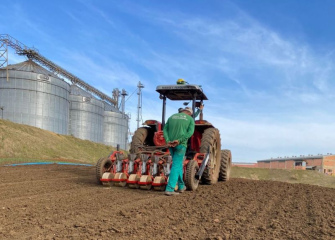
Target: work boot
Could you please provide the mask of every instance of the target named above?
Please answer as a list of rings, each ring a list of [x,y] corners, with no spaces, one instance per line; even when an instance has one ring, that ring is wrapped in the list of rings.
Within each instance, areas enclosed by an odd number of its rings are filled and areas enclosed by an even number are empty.
[[[182,193],[186,191],[186,186],[184,186],[184,188],[177,191],[180,193]]]
[[[173,192],[167,191],[165,191],[165,195],[169,196],[178,195],[180,194],[178,192],[174,192],[173,190]]]

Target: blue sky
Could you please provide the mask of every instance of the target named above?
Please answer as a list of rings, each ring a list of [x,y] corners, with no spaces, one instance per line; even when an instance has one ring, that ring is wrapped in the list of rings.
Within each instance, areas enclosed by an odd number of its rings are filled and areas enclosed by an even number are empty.
[[[142,119],[161,119],[161,103],[155,90],[156,86],[162,84],[174,84],[179,77],[191,83],[201,85],[210,100],[205,103],[204,116],[221,131],[222,148],[231,149],[234,162],[252,162],[263,159],[296,155],[321,154],[334,153],[335,131],[334,100],[335,78],[335,14],[335,0],[255,0],[251,1],[237,0],[206,1],[194,0],[176,1],[140,0],[136,1],[68,0],[49,1],[33,0],[2,0],[0,7],[0,32],[12,36],[28,46],[37,48],[41,54],[110,96],[114,88],[124,89],[130,94],[134,92],[139,81],[144,83]],[[136,125],[137,96],[135,92],[126,102],[126,112],[131,114],[130,130],[134,132]],[[26,60],[10,51],[9,62],[16,63]],[[168,115],[174,113],[181,104],[168,102]]]

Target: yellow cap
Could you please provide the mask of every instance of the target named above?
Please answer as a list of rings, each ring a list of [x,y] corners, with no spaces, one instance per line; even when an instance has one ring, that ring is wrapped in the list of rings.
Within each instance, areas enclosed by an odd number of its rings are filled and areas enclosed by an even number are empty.
[[[177,82],[177,84],[185,84],[186,83],[184,79],[178,79]]]

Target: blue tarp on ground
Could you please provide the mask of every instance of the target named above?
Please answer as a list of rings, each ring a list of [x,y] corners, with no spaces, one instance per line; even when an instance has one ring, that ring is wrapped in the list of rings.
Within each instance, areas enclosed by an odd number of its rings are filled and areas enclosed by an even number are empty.
[[[65,162],[31,162],[29,163],[23,163],[13,164],[3,165],[6,166],[16,166],[33,165],[45,165],[52,164],[67,165],[84,166],[94,166],[90,164],[71,163]]]

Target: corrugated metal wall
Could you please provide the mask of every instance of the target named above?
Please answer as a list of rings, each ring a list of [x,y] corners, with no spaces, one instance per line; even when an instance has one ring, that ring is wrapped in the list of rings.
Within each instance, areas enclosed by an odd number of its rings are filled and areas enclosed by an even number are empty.
[[[104,112],[104,104],[100,101],[94,98],[76,95],[70,94],[70,131],[73,136],[82,139],[89,140],[94,142],[103,143],[103,134]]]
[[[69,98],[70,88],[69,84],[64,81],[53,74],[47,71],[32,61],[29,60],[19,64],[8,66],[8,71],[9,77],[7,82],[7,73],[6,69],[0,69],[0,105],[4,107],[3,114],[3,118],[17,123],[30,125],[61,134],[68,134],[69,112]]]
[[[128,138],[127,140],[128,132],[128,116],[124,114],[115,112],[105,111],[104,114],[104,144],[109,145],[116,147],[118,143],[119,144],[121,149],[128,149]]]

